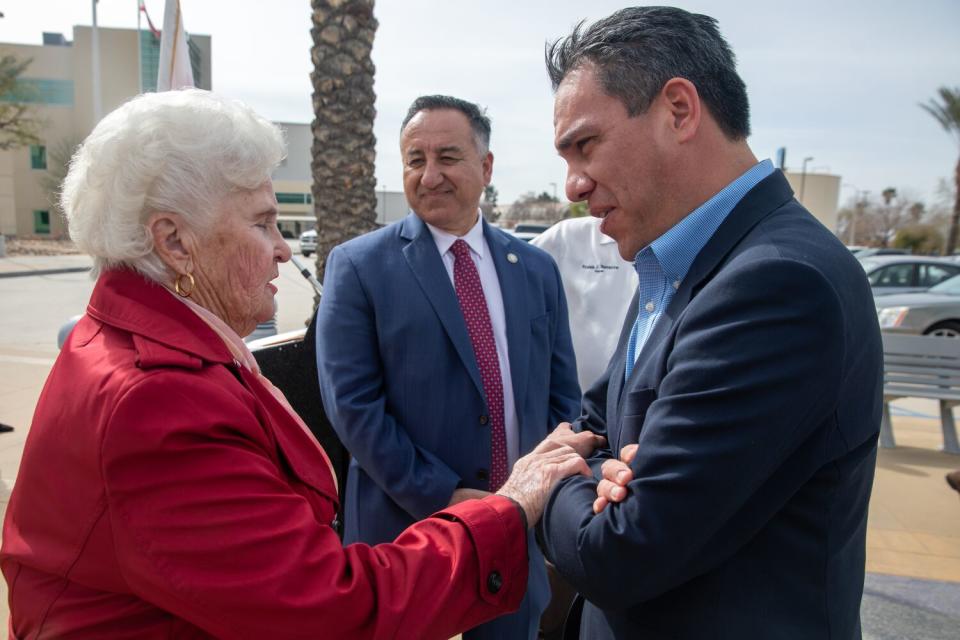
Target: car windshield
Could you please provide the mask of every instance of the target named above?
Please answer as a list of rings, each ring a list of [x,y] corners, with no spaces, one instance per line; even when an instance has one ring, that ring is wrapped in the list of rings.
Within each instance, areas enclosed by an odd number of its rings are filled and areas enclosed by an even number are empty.
[[[957,275],[946,280],[934,286],[929,289],[930,292],[951,295],[960,295],[960,275]]]
[[[515,233],[527,232],[539,234],[549,228],[549,225],[537,224],[522,224],[524,223],[516,225],[515,230],[514,228]]]
[[[883,263],[875,260],[865,259],[860,259],[860,263],[862,267],[863,267],[865,271],[869,272],[873,269]]]

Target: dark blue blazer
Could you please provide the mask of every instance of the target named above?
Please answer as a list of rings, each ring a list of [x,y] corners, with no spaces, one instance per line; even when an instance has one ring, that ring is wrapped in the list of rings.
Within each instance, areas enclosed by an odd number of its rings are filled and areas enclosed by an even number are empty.
[[[841,243],[797,202],[779,170],[750,190],[703,248],[641,352],[634,371],[624,384],[625,337],[635,318],[636,303],[606,374],[585,395],[580,427],[606,434],[611,446],[590,461],[596,472],[602,461],[627,444],[640,443],[627,500],[593,516],[596,481],[581,477],[566,480],[552,493],[539,529],[546,555],[586,599],[580,629],[582,638],[859,639],[859,608],[863,587],[867,509],[874,472],[882,393],[882,347],[872,296],[862,268]]]
[[[405,527],[445,507],[457,486],[489,490],[490,431],[480,373],[456,294],[428,227],[412,213],[404,220],[337,246],[328,257],[317,323],[318,371],[324,406],[335,430],[351,454],[345,497],[345,542],[379,543],[393,540]],[[504,303],[510,367],[519,426],[520,453],[530,452],[558,422],[573,420],[580,412],[580,394],[563,290],[557,266],[546,253],[484,223],[484,234],[495,265]],[[549,592],[540,550],[531,544],[530,593],[537,591],[541,609]]]

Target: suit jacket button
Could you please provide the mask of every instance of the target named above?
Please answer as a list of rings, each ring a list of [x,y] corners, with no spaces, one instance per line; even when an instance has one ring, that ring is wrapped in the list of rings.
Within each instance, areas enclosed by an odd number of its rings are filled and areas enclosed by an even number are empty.
[[[487,425],[489,420],[487,415],[481,415],[479,418],[479,423],[482,425]]]
[[[486,481],[489,477],[489,473],[487,469],[483,468],[477,470],[476,475],[477,479],[482,481]]]
[[[487,589],[492,594],[497,594],[501,590],[503,583],[502,575],[497,571],[493,571],[488,575],[487,582]]]

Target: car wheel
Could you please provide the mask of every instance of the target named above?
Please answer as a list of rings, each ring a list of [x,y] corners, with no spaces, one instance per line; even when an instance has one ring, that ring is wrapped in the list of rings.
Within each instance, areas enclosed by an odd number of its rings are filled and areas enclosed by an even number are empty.
[[[952,338],[960,338],[960,322],[954,321],[944,321],[932,326],[924,332],[924,335],[928,335]]]
[[[308,257],[310,256],[312,252],[308,251],[303,251],[301,252],[304,257]]]

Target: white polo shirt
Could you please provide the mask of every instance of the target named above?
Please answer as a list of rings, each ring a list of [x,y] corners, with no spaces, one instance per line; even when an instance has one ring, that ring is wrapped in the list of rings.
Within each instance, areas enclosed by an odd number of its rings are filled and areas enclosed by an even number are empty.
[[[638,286],[638,276],[631,263],[621,258],[615,240],[599,232],[600,219],[589,216],[560,221],[532,240],[531,243],[549,253],[557,263],[562,278],[569,311],[569,318],[581,389],[585,391],[602,375],[615,349],[630,302]]]

